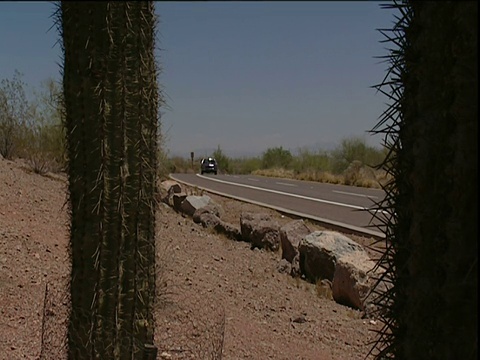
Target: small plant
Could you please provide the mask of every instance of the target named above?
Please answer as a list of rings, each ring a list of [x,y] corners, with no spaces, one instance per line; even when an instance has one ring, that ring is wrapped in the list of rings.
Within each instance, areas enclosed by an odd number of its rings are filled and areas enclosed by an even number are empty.
[[[51,163],[51,161],[49,157],[41,153],[37,154],[32,154],[28,156],[28,162],[34,172],[38,174],[43,175],[50,171],[54,167]]]
[[[318,279],[315,284],[315,288],[317,296],[324,299],[333,300],[333,295],[332,291],[331,282],[325,279]]]
[[[281,147],[270,148],[265,151],[262,156],[262,169],[277,168],[287,168],[292,164],[293,157],[290,151]]]

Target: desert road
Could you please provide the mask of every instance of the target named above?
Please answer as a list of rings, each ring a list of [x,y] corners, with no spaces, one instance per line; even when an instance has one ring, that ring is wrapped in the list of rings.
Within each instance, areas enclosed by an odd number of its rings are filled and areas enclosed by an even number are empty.
[[[383,238],[385,234],[376,227],[380,222],[373,215],[375,204],[384,198],[385,194],[383,190],[287,179],[263,177],[248,175],[216,175],[178,174],[170,174],[170,178],[184,184],[202,189],[215,194],[271,208],[284,213],[319,222],[328,228],[379,238]]]

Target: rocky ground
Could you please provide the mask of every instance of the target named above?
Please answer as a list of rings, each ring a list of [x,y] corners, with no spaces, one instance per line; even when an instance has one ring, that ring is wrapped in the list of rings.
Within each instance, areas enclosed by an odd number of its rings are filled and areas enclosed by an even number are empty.
[[[205,229],[163,204],[159,204],[157,242],[159,295],[157,316],[156,343],[159,349],[159,359],[301,359],[336,360],[365,359],[380,327],[378,321],[362,318],[361,312],[336,303],[318,287],[277,271],[281,253],[250,249],[247,243],[233,241]],[[65,359],[65,343],[68,308],[68,293],[67,288],[69,272],[68,241],[68,221],[65,177],[56,175],[41,176],[31,172],[24,163],[0,159],[0,360],[23,359]],[[223,220],[238,226],[241,211],[269,212],[282,224],[292,219],[275,211],[206,193],[225,210]],[[349,235],[351,239],[368,246],[372,239]],[[321,229],[318,225],[306,222],[314,230]]]

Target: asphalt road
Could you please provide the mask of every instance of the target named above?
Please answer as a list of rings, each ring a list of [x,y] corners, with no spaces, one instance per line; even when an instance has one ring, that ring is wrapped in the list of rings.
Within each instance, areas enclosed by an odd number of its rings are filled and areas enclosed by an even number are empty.
[[[178,182],[197,187],[216,194],[256,204],[304,218],[314,220],[331,228],[379,238],[384,238],[383,234],[378,228],[379,221],[374,218],[372,209],[376,203],[382,200],[385,195],[384,190],[294,180],[253,176],[249,175],[220,175],[180,174],[171,174],[170,177]]]

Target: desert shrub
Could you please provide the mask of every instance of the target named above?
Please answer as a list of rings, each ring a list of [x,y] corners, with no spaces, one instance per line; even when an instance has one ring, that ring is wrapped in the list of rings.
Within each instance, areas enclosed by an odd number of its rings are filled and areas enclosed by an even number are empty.
[[[232,173],[237,174],[250,174],[257,170],[261,169],[262,160],[258,157],[244,157],[242,158],[236,158],[230,159],[230,168]]]
[[[212,157],[216,159],[219,171],[223,173],[231,173],[232,171],[230,164],[230,160],[228,156],[225,155],[225,154],[220,147],[220,145],[218,145],[217,149],[212,153]]]
[[[30,109],[29,103],[26,97],[25,88],[26,85],[22,79],[23,74],[16,69],[12,79],[5,78],[0,81],[0,154],[7,159],[12,159],[19,156],[20,145],[23,141],[23,131],[25,128]]]
[[[5,158],[12,159],[17,157],[26,159],[29,164],[36,173],[43,173],[50,171],[62,171],[64,164],[64,151],[65,137],[62,119],[63,104],[58,84],[53,79],[48,79],[41,84],[40,90],[33,90],[33,98],[29,101],[26,96],[26,84],[20,79],[23,75],[16,70],[12,79],[2,79],[0,89],[0,152]]]
[[[350,164],[344,172],[344,181],[345,185],[355,185],[360,178],[360,171],[362,167],[362,165],[361,161],[355,160],[350,163]]]
[[[383,149],[379,149],[367,145],[364,138],[360,137],[351,137],[342,139],[340,144],[331,152],[332,165],[331,169],[334,174],[342,174],[354,161],[358,161],[365,165],[372,166],[376,166],[382,163],[387,152]]]
[[[191,171],[195,168],[196,169],[198,163],[199,165],[200,160],[194,160],[192,165],[192,160],[179,156],[174,156],[170,158],[169,157],[169,162],[168,164],[169,168],[169,172],[174,173],[186,173]]]
[[[166,145],[170,135],[168,129],[164,129],[164,125],[161,120],[164,113],[162,110],[159,110],[160,116],[158,120],[157,137],[157,175],[159,179],[164,180],[167,178],[170,173],[174,172],[173,164],[169,155],[169,151]],[[166,108],[169,108],[163,96],[160,96],[160,104]],[[157,84],[160,90],[162,88],[161,84]]]
[[[354,160],[343,173],[343,183],[346,185],[362,187],[377,188],[381,187],[378,180],[376,178],[375,170],[368,166],[363,165],[360,161]]]
[[[174,163],[173,159],[168,156],[168,151],[159,147],[160,148],[158,152],[158,166],[157,170],[158,172],[158,176],[160,180],[164,180],[167,179],[169,174],[172,173],[176,172],[176,167]]]
[[[27,160],[34,171],[38,173],[44,173],[48,171],[52,171],[57,172],[63,170],[65,163],[65,136],[63,122],[63,105],[62,94],[59,86],[53,79],[49,79],[43,82],[39,91],[34,91],[35,96],[33,100],[25,134],[25,141],[22,147],[22,156]]]
[[[293,157],[292,167],[296,174],[321,171],[329,171],[331,167],[331,159],[328,152],[320,150],[316,152],[312,152],[311,150],[305,148],[298,150],[298,154]]]
[[[262,169],[277,168],[282,168],[286,169],[290,167],[293,157],[290,151],[281,147],[270,148],[265,151],[262,156]]]
[[[22,155],[27,161],[35,173],[43,174],[50,171],[53,172],[61,172],[64,168],[63,145],[63,129],[61,126],[47,125],[40,125],[28,130],[25,135],[28,141],[27,145],[23,148]]]

